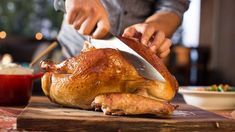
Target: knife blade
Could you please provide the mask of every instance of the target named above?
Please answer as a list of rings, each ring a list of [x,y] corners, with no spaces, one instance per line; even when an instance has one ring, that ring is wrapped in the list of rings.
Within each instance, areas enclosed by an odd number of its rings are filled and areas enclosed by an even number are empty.
[[[94,47],[99,48],[109,48],[116,49],[120,50],[122,54],[128,62],[132,64],[140,75],[147,79],[160,81],[165,82],[165,80],[163,76],[147,61],[141,56],[127,45],[120,40],[116,37],[114,36],[110,37],[107,39],[93,39],[93,38],[89,36],[88,39],[88,40]]]

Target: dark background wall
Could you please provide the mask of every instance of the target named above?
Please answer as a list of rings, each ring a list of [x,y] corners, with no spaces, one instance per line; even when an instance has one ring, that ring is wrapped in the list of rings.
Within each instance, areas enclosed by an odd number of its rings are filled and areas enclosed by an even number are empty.
[[[228,83],[234,86],[235,84],[235,1],[233,0],[202,0],[201,3],[201,17],[200,40],[200,46],[210,47],[211,51],[211,60],[209,64],[209,68],[212,72],[212,75],[216,82],[223,82]]]

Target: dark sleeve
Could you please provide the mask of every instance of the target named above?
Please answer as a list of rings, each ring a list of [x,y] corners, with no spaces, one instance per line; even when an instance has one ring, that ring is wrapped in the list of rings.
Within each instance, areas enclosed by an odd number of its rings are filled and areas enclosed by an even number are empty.
[[[54,0],[54,7],[56,11],[59,11],[66,12],[65,7],[65,0]]]
[[[156,7],[156,12],[163,11],[171,11],[176,13],[181,19],[182,20],[184,12],[189,8],[190,1],[188,0],[158,0],[156,3],[155,9]]]

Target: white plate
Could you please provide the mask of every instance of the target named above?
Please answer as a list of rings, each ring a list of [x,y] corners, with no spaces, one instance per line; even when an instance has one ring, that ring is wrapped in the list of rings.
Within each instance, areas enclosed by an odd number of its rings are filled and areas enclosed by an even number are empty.
[[[208,110],[222,110],[235,109],[235,92],[225,92],[207,91],[201,91],[191,90],[194,88],[206,88],[209,86],[184,86],[179,88],[179,93],[182,94],[185,101],[188,104]]]

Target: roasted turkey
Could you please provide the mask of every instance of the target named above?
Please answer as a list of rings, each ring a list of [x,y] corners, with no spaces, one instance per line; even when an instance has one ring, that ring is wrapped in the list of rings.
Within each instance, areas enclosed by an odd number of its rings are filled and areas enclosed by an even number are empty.
[[[153,114],[159,116],[169,116],[174,111],[175,107],[170,102],[178,89],[178,85],[175,79],[168,71],[159,58],[155,55],[148,51],[146,47],[141,44],[139,44],[133,40],[125,38],[119,38],[145,58],[148,61],[162,74],[166,81],[167,82],[162,82],[154,80],[149,80],[139,75],[135,68],[124,58],[119,50],[107,48],[101,49],[97,49],[86,43],[82,52],[77,56],[68,59],[58,64],[51,61],[42,61],[40,64],[41,69],[46,72],[42,78],[42,88],[46,96],[53,102],[69,107],[74,107],[84,109],[90,109],[101,110],[106,114],[116,115],[147,114]]]

